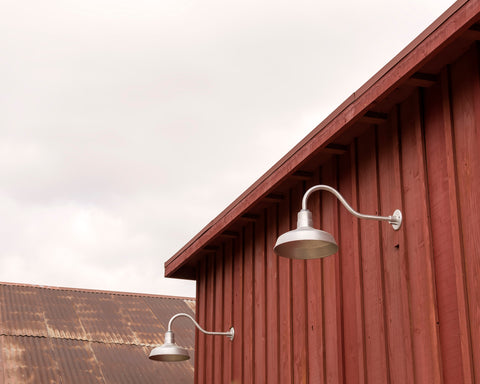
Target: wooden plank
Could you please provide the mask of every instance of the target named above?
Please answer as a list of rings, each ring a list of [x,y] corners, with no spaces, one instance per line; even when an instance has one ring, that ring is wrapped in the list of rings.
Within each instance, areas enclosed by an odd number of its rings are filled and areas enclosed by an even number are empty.
[[[207,330],[212,330],[215,326],[214,318],[215,310],[215,254],[210,254],[205,258],[207,259],[206,270],[206,293],[205,297],[206,309],[205,323],[200,325]],[[206,356],[205,365],[205,379],[206,383],[214,383],[214,370],[215,350],[214,337],[208,335],[205,339]]]
[[[412,340],[411,341],[408,275],[408,268],[405,239],[406,228],[402,227],[399,231],[395,231],[390,227],[383,225],[381,235],[381,244],[384,258],[385,304],[386,329],[388,344],[388,354],[390,374],[390,380],[392,384],[414,383]],[[378,170],[380,182],[380,205],[382,214],[389,215],[396,209],[401,209],[406,214],[402,201],[402,196],[398,131],[398,112],[395,108],[390,115],[388,127],[378,127]]]
[[[195,353],[194,362],[194,384],[198,384],[202,381],[199,380],[199,353],[200,347],[199,343],[198,332],[195,331],[195,350],[194,355]],[[196,282],[197,280],[196,288],[196,296],[195,319],[198,323],[200,320],[199,315],[201,311],[200,306],[199,297],[200,299],[200,277],[201,265],[199,262],[199,266],[197,270]]]
[[[438,76],[435,74],[433,74],[417,72],[410,77],[407,82],[407,85],[418,87],[422,87],[427,88],[435,84],[438,80]]]
[[[343,340],[341,318],[342,296],[341,289],[340,258],[336,254],[322,259],[323,267],[324,317],[325,363],[325,383],[338,383],[343,381],[343,350],[342,348]],[[322,229],[330,233],[336,238],[338,238],[338,205],[336,199],[329,193],[323,192],[321,196],[321,211]],[[322,184],[327,184],[337,189],[336,165],[333,160],[328,166],[322,168]]]
[[[404,229],[407,233],[406,240],[406,247],[408,258],[408,273],[411,292],[411,323],[414,358],[414,374],[416,382],[425,383],[436,383],[441,381],[441,373],[438,336],[436,324],[437,320],[435,292],[431,242],[429,226],[429,214],[427,184],[425,169],[425,159],[420,110],[420,98],[418,92],[401,105],[400,118],[401,124],[402,170],[404,205],[405,206]]]
[[[243,328],[243,313],[244,309],[243,304],[243,277],[244,273],[243,250],[243,241],[244,235],[242,230],[240,238],[234,241],[233,278],[233,324],[235,328],[235,337],[233,341],[232,366],[232,381],[234,382],[243,383],[243,359],[244,351],[243,347],[245,340]]]
[[[376,112],[374,111],[368,111],[361,117],[360,122],[367,124],[382,124],[387,121],[388,117],[388,114]]]
[[[279,341],[280,351],[279,358],[280,378],[279,383],[283,383],[288,384],[292,383],[293,378],[292,373],[293,370],[292,365],[292,302],[291,287],[292,283],[291,266],[291,260],[286,258],[281,257],[278,259],[279,279],[279,310],[278,314],[279,318]],[[279,233],[282,234],[293,228],[293,224],[290,221],[290,209],[289,204],[279,204]],[[291,200],[286,199],[288,203]]]
[[[304,260],[292,260],[292,298],[295,298],[292,302],[292,322],[293,344],[293,379],[295,383],[306,383],[308,378],[308,360],[307,355],[308,347],[307,334],[306,330],[307,322],[306,316],[307,312],[306,303],[307,298],[306,293],[306,273]],[[292,189],[291,200],[291,222],[296,223],[298,211],[301,209],[301,203],[303,195],[303,191],[302,184],[299,183],[297,188]]]
[[[451,220],[452,257],[453,257],[457,298],[458,323],[460,344],[462,359],[462,364],[463,378],[466,384],[474,382],[473,371],[471,338],[470,337],[468,307],[466,293],[466,275],[464,261],[464,251],[462,247],[459,198],[458,197],[458,178],[456,170],[456,165],[454,137],[452,118],[451,93],[449,83],[449,75],[446,68],[441,75],[443,123],[445,142],[446,167],[449,195],[449,209]],[[442,322],[440,328],[442,331]]]
[[[223,316],[224,312],[223,301],[223,296],[224,292],[223,285],[224,265],[223,261],[224,257],[224,247],[223,245],[221,251],[217,252],[214,259],[214,305],[213,309],[214,313],[213,325],[212,330],[222,332],[228,329],[225,325]],[[213,378],[212,383],[216,383],[221,384],[223,381],[223,371],[225,363],[224,359],[225,355],[224,348],[224,336],[212,336],[214,345],[213,354]]]
[[[253,262],[254,274],[254,323],[254,377],[254,383],[262,383],[266,382],[266,296],[265,265],[266,261],[265,248],[265,215],[264,213],[255,225],[254,240],[254,258]]]
[[[298,170],[291,175],[291,178],[294,179],[305,181],[310,181],[313,177],[313,176],[312,172]]]
[[[220,237],[229,238],[237,238],[239,237],[239,233],[236,231],[225,231],[220,234]]]
[[[480,24],[478,23],[475,24],[471,26],[465,34],[466,37],[472,40],[475,40],[480,41]]]
[[[280,382],[279,374],[280,370],[279,365],[279,293],[278,260],[278,256],[272,251],[278,235],[277,229],[278,211],[278,205],[272,205],[267,210],[267,224],[266,235],[267,237],[266,256],[266,346],[267,360],[266,383],[276,383]]]
[[[366,371],[368,382],[384,383],[389,382],[389,371],[388,367],[384,311],[383,261],[380,244],[380,222],[371,220],[360,220],[360,250],[363,278],[363,295],[365,330]],[[377,149],[375,130],[372,128],[364,133],[358,140],[357,150],[358,154],[358,168],[357,172],[359,211],[366,214],[379,215],[378,192],[377,161],[376,157]]]
[[[451,144],[447,146],[445,139],[445,124],[451,131],[450,113],[443,114],[443,107],[449,109],[448,79],[445,72],[442,76],[442,84],[438,84],[425,92],[425,111],[424,115],[425,127],[425,144],[427,160],[428,186],[430,205],[432,241],[434,251],[436,285],[439,325],[439,333],[441,344],[442,366],[445,383],[470,382],[468,372],[464,372],[464,367],[460,333],[458,290],[464,291],[464,286],[457,287],[456,278],[455,259],[462,257],[461,248],[454,248],[460,241],[455,241],[452,237],[459,237],[459,233],[452,232],[452,228],[458,228],[458,222],[457,207],[451,212],[451,198],[456,200],[455,185],[455,175],[453,175],[453,191],[450,187],[448,159],[452,159],[453,153],[446,154],[453,149]]]
[[[323,151],[328,154],[338,155],[342,155],[346,153],[348,149],[348,147],[344,145],[333,143],[329,143],[324,149]]]
[[[323,305],[322,261],[319,259],[315,260],[308,260],[306,276],[307,282],[307,297],[308,301],[307,312],[308,321],[307,326],[309,367],[308,371],[310,383],[321,383],[325,377],[324,354],[325,356],[324,341],[324,327],[323,323],[324,303]],[[320,193],[314,193],[309,200],[309,207],[313,216],[313,223],[314,227],[319,229],[321,225],[320,198]],[[319,170],[315,176],[314,183],[320,185]]]
[[[254,223],[251,223],[244,228],[245,235],[244,244],[244,270],[243,289],[244,293],[243,300],[243,306],[244,310],[243,315],[243,341],[244,345],[243,364],[243,384],[254,383],[254,353],[255,349],[254,330],[254,280],[253,250],[254,244]]]
[[[204,259],[199,264],[197,280],[197,292],[196,299],[197,297],[196,308],[196,321],[203,326],[206,322],[206,307],[207,303],[206,296],[206,260]],[[206,352],[205,335],[196,329],[195,332],[195,383],[200,384],[206,384],[205,372],[206,362]]]
[[[466,293],[468,300],[468,311],[470,327],[473,365],[475,379],[480,378],[480,318],[480,230],[478,216],[480,209],[480,160],[479,148],[480,144],[480,96],[479,61],[478,45],[475,45],[464,57],[452,66],[451,82],[452,86],[452,104],[455,150],[456,171],[458,176],[458,195],[460,211],[462,239],[466,277]]]
[[[233,319],[233,272],[233,241],[230,240],[225,243],[224,253],[223,286],[223,298],[224,328],[228,329],[233,325],[236,331]],[[233,357],[233,342],[227,338],[223,338],[224,364],[222,383],[229,383],[232,381]],[[234,339],[238,337],[236,334]]]
[[[284,197],[282,194],[270,193],[263,198],[264,201],[272,203],[284,201]]]
[[[248,213],[245,213],[239,218],[243,221],[250,222],[256,222],[258,220],[259,216],[260,215]]]
[[[366,383],[365,351],[363,301],[363,285],[361,267],[361,260],[359,232],[359,221],[346,210],[340,207],[339,214],[339,220],[341,231],[338,239],[339,251],[338,256],[341,262],[342,273],[343,311],[342,315],[344,338],[343,350],[345,363],[345,383]],[[358,210],[358,196],[356,170],[356,146],[354,142],[349,149],[349,153],[339,159],[339,191],[354,209]]]

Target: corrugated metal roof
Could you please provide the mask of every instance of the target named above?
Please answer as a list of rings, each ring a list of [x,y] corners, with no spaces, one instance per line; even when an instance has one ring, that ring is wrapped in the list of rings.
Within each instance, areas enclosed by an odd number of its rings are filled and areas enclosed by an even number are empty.
[[[0,381],[7,383],[156,383],[193,383],[195,329],[187,319],[180,318],[175,322],[176,342],[189,350],[191,360],[174,364],[154,362],[147,358],[152,347],[163,343],[164,335],[170,317],[176,313],[183,312],[194,316],[194,299],[162,296],[49,287],[4,283],[0,283]]]

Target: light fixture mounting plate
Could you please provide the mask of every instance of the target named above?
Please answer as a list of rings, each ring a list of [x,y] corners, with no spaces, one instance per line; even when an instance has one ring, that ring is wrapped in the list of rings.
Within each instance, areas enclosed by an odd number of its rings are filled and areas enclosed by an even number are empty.
[[[402,221],[403,219],[401,211],[398,209],[396,210],[395,210],[392,216],[395,220],[395,221],[391,223],[392,226],[395,231],[399,230],[402,224]]]

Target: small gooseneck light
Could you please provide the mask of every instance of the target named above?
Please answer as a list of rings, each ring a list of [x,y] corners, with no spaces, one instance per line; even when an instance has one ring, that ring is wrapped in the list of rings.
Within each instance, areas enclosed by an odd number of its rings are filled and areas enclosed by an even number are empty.
[[[395,210],[392,216],[377,216],[361,214],[352,209],[338,191],[331,187],[326,185],[318,185],[309,189],[304,195],[302,201],[302,209],[298,212],[297,221],[297,229],[288,232],[283,234],[278,238],[273,251],[280,256],[292,259],[314,259],[321,258],[332,255],[338,251],[338,246],[332,235],[324,231],[313,228],[312,212],[307,209],[307,200],[311,193],[320,190],[325,190],[335,195],[350,213],[358,218],[385,221],[391,224],[394,230],[398,230],[402,223],[402,214],[400,210]]]
[[[161,346],[154,348],[149,355],[149,359],[159,361],[172,362],[188,360],[190,358],[186,349],[177,345],[175,342],[174,334],[172,330],[172,322],[179,317],[187,317],[192,321],[201,332],[210,335],[220,335],[228,337],[232,341],[234,337],[234,329],[232,326],[228,332],[214,332],[206,331],[189,315],[185,313],[180,313],[173,316],[169,321],[167,331],[165,334],[165,343]]]

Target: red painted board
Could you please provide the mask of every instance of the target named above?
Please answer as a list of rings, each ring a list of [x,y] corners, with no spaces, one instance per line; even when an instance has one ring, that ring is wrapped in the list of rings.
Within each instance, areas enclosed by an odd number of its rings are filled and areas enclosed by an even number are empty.
[[[266,382],[266,350],[267,346],[266,341],[266,300],[269,299],[266,295],[265,262],[266,264],[265,245],[265,215],[263,213],[255,223],[254,234],[255,241],[253,266],[254,270],[254,324],[254,378],[255,383],[259,383]]]
[[[344,341],[343,349],[345,364],[345,382],[350,383],[366,383],[366,372],[364,342],[363,285],[361,266],[359,220],[341,207],[339,213],[339,219],[341,230],[339,237],[339,251],[338,256],[341,262],[342,274],[343,312],[342,310]],[[356,146],[354,142],[349,148],[349,153],[339,159],[339,172],[342,176],[339,180],[339,190],[348,203],[358,212],[358,194],[356,168]]]
[[[475,379],[480,378],[480,324],[480,229],[478,215],[480,211],[480,155],[479,151],[480,143],[480,108],[479,49],[477,44],[460,60],[451,67],[451,78],[452,88],[451,93],[454,134],[456,171],[458,179],[458,197],[461,221],[462,240],[466,277],[466,292],[468,299],[468,311],[471,336],[472,356]]]
[[[243,232],[241,232],[239,238],[234,241],[234,254],[233,293],[233,324],[235,328],[235,337],[232,343],[233,350],[232,357],[232,382],[239,384],[243,382],[243,359],[244,351],[243,347],[245,342],[243,327],[243,314],[244,310],[243,303],[243,282],[244,278],[243,255]]]
[[[406,232],[406,249],[408,257],[408,273],[410,294],[411,324],[414,359],[414,370],[415,380],[419,382],[439,382],[441,378],[441,372],[439,350],[439,337],[436,324],[437,318],[435,303],[435,286],[433,270],[432,250],[429,226],[429,213],[425,167],[424,145],[422,135],[422,121],[420,111],[420,98],[418,92],[402,104],[400,112],[401,132],[403,196],[405,209],[404,228]]]
[[[307,310],[306,303],[307,299],[306,284],[306,269],[305,260],[292,260],[292,296],[295,300],[292,300],[292,324],[293,346],[293,377],[295,383],[306,383],[308,379],[308,358],[307,353],[308,349],[307,332]],[[297,214],[301,207],[301,203],[304,191],[300,183],[298,187],[292,190],[291,199],[291,223],[296,222]]]
[[[325,376],[325,371],[324,358],[325,354],[324,343],[324,332],[323,315],[324,311],[323,298],[323,284],[322,280],[323,272],[321,259],[306,261],[307,267],[306,275],[307,283],[307,327],[309,367],[308,371],[310,383],[321,383]],[[314,228],[321,229],[320,192],[312,195],[309,200],[309,209],[312,211]],[[320,184],[319,172],[316,172],[314,179],[314,185]]]
[[[410,328],[410,310],[408,276],[408,267],[405,238],[408,228],[402,225],[399,231],[394,231],[391,227],[383,225],[381,245],[383,252],[383,259],[385,294],[385,315],[388,355],[390,375],[390,382],[395,384],[410,383],[414,382],[412,339]],[[379,126],[377,135],[378,139],[378,169],[380,184],[379,192],[381,212],[385,215],[391,215],[396,209],[400,209],[404,215],[408,215],[403,206],[402,197],[399,144],[398,131],[398,117],[397,108],[391,112],[387,125]]]
[[[244,250],[244,255],[243,302],[243,356],[243,384],[254,383],[254,312],[253,308],[254,302],[254,298],[253,294],[254,284],[253,278],[254,278],[253,250],[254,242],[254,223],[250,223],[245,227]]]
[[[384,283],[383,272],[383,256],[380,244],[380,230],[391,230],[388,225],[375,220],[360,220],[359,224],[360,234],[360,251],[363,279],[363,292],[366,364],[367,382],[383,383],[389,381],[388,357],[386,344]],[[357,170],[359,212],[367,214],[376,215],[383,215],[379,211],[379,207],[377,167],[377,147],[375,130],[374,126],[357,139],[358,163],[362,165]]]
[[[267,209],[266,252],[266,309],[266,359],[266,383],[277,383],[280,381],[279,376],[279,290],[278,265],[278,257],[273,251],[274,246],[278,235],[277,228],[278,207],[276,204],[271,206]]]
[[[223,302],[224,324],[225,329],[229,329],[233,325],[233,249],[233,240],[229,240],[225,242],[224,253],[223,285]],[[223,340],[224,361],[223,378],[223,383],[227,382],[231,382],[232,372],[232,365],[233,343],[234,342],[225,337]]]
[[[340,261],[338,255],[333,255],[322,259],[323,266],[324,318],[325,362],[325,383],[337,383],[343,381],[343,351],[342,346],[343,340],[341,319],[342,297],[340,278],[341,274],[340,267]],[[321,221],[322,219],[322,229],[330,233],[336,238],[338,238],[338,204],[336,198],[327,192],[321,192],[322,210]],[[336,163],[332,162],[329,166],[322,167],[321,182],[337,189]]]
[[[291,383],[293,378],[292,355],[292,303],[291,288],[292,284],[291,265],[291,260],[286,258],[281,257],[278,259],[279,279],[279,310],[278,314],[279,320],[279,353],[280,383]],[[279,233],[282,234],[293,228],[294,224],[290,223],[290,209],[289,204],[281,204],[279,212]]]

